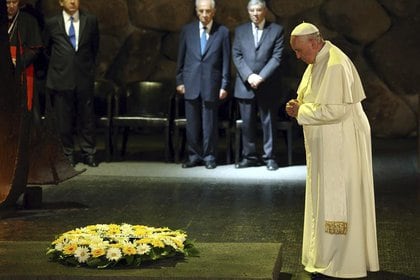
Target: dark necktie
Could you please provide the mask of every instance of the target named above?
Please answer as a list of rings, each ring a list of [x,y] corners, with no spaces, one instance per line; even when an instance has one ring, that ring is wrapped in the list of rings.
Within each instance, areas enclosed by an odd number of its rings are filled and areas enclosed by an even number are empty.
[[[70,17],[70,21],[69,34],[69,38],[74,49],[76,49],[76,37],[74,25],[73,23],[74,19],[73,17]]]
[[[201,54],[203,55],[204,53],[207,41],[206,26],[203,26],[203,31],[202,31],[200,40],[201,46]]]
[[[257,47],[259,42],[258,34],[259,36],[258,31],[259,30],[257,25],[254,25],[254,29],[255,27],[254,31],[255,35],[254,33],[255,47]]]

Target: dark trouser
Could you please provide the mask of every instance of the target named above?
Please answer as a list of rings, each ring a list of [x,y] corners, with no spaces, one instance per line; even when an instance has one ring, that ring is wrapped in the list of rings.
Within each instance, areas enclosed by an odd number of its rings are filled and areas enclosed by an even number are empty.
[[[218,133],[218,102],[209,102],[201,100],[201,97],[193,100],[189,100],[185,99],[185,112],[187,121],[186,130],[188,149],[188,156],[190,161],[204,160],[205,161],[216,160],[217,143]]]
[[[276,137],[276,129],[277,111],[276,106],[267,102],[257,104],[256,99],[238,99],[241,118],[243,122],[242,127],[242,145],[243,143],[242,156],[245,158],[255,160],[259,158],[256,149],[256,140],[257,118],[257,108],[259,114],[263,135],[263,151],[264,149],[263,159],[266,160],[275,158]]]
[[[95,131],[95,122],[93,102],[93,91],[79,90],[75,89],[70,91],[58,91],[52,90],[50,91],[53,108],[55,115],[56,125],[64,150],[65,156],[71,156],[74,152],[74,133],[76,127],[79,140],[80,151],[83,157],[96,154]]]

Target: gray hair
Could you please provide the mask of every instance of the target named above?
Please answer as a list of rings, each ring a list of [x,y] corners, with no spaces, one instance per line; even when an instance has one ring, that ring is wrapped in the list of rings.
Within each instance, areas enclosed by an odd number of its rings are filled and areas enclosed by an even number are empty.
[[[322,43],[324,40],[320,32],[317,32],[315,33],[301,36],[306,40],[313,41],[319,42],[317,43]]]
[[[250,6],[254,5],[258,5],[264,7],[262,8],[266,8],[266,2],[263,0],[250,0],[248,3],[247,7],[249,8]]]
[[[215,0],[210,0],[211,4],[211,7],[214,9],[216,7]],[[200,2],[205,1],[209,1],[207,0],[196,0],[195,3],[195,7],[197,7]]]

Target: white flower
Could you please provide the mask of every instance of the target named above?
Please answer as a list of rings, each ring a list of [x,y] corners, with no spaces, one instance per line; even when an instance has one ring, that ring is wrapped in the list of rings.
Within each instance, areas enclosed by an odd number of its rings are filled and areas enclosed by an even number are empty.
[[[142,255],[146,254],[150,252],[151,248],[149,245],[145,244],[142,244],[138,245],[136,249],[137,249],[137,253],[141,255]]]
[[[111,261],[118,261],[122,256],[121,250],[118,248],[109,248],[107,251],[106,258]]]
[[[107,244],[109,242],[104,242],[102,237],[101,237],[97,235],[93,235],[95,236],[91,236],[90,241],[91,244],[99,244],[103,243]]]
[[[96,227],[97,231],[100,232],[104,232],[108,231],[109,227],[109,225],[105,224],[97,224]]]
[[[59,251],[63,251],[63,246],[64,248],[63,243],[57,243],[55,246],[55,250]]]
[[[177,235],[176,239],[180,240],[179,241],[179,242],[184,243],[186,240],[186,235],[184,234],[181,234]]]
[[[98,249],[104,249],[104,250],[109,246],[109,242],[92,242],[89,246],[91,250]]]
[[[134,235],[134,231],[132,227],[132,225],[128,224],[122,224],[120,228],[121,228],[121,231],[124,236],[130,236]]]
[[[60,260],[61,256],[73,256],[72,261],[76,260],[79,264],[92,265],[87,261],[102,258],[107,258],[107,263],[112,262],[117,262],[129,256],[148,255],[155,247],[160,249],[155,252],[161,257],[170,256],[171,252],[179,252],[184,253],[184,243],[187,238],[187,234],[179,230],[174,232],[168,228],[157,228],[140,225],[133,226],[129,224],[97,224],[69,231],[63,234],[53,242],[47,254],[59,253],[52,257],[56,260]]]
[[[84,263],[88,260],[90,256],[89,251],[87,247],[78,247],[75,252],[74,255],[77,259],[79,263]]]
[[[174,248],[174,249],[178,249],[178,247],[175,243],[174,241],[167,237],[166,238],[162,238],[162,240],[165,244],[170,246]]]

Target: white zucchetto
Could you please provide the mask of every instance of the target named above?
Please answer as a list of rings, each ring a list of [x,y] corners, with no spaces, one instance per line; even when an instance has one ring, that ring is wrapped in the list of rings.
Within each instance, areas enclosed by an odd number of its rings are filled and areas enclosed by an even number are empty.
[[[310,23],[303,22],[295,27],[292,32],[291,35],[292,36],[302,36],[317,33],[319,33],[319,29],[314,25]]]

